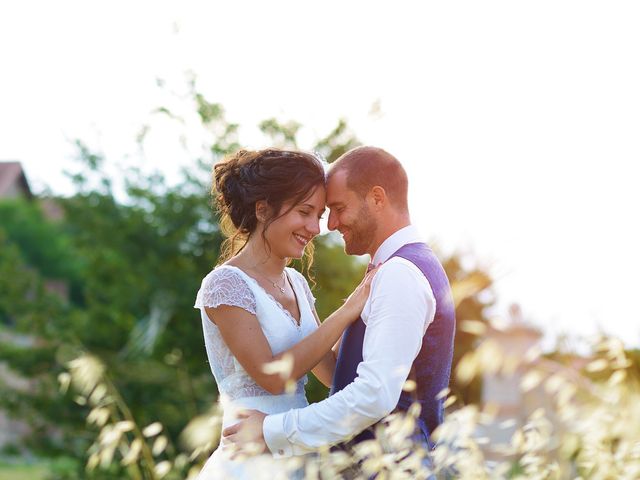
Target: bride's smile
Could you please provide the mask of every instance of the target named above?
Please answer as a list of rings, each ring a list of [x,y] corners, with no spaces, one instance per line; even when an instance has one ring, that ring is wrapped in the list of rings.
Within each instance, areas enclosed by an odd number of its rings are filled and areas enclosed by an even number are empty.
[[[299,258],[303,256],[305,248],[320,232],[320,226],[319,222],[325,208],[325,187],[317,186],[309,196],[294,206],[285,204],[282,208],[282,213],[268,225],[264,233],[265,238],[274,255],[281,258]]]

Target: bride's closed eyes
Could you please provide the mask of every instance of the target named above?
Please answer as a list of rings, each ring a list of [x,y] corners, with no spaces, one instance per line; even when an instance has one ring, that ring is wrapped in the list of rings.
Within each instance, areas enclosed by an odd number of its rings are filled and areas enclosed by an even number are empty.
[[[311,209],[302,209],[298,211],[301,215],[306,217],[307,216],[311,214],[313,210]],[[320,220],[324,218],[325,209],[323,209],[318,215],[318,219]]]

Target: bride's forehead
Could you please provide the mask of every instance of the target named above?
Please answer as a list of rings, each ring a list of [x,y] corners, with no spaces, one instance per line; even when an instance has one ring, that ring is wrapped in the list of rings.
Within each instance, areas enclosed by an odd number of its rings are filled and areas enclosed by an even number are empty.
[[[326,199],[326,191],[324,186],[318,185],[312,192],[309,196],[303,203],[311,204],[319,208],[324,208]]]
[[[285,205],[300,206],[306,205],[311,207],[323,209],[325,206],[326,196],[326,192],[324,186],[320,185],[311,190],[308,195],[301,199],[296,202],[296,199],[291,199],[285,203]]]

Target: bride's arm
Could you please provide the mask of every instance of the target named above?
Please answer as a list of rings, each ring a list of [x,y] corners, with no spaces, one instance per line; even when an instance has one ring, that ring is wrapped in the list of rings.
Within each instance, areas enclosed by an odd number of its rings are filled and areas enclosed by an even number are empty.
[[[356,289],[343,305],[320,324],[316,330],[289,349],[276,355],[272,354],[271,349],[256,316],[242,308],[222,304],[215,308],[205,307],[208,318],[214,319],[228,348],[249,375],[263,388],[274,395],[284,393],[286,383],[290,379],[297,380],[317,366],[322,360],[323,364],[319,378],[325,385],[330,384],[335,366],[335,356],[331,349],[336,343],[346,327],[358,317],[363,307],[369,292],[371,280],[374,276],[372,271]],[[264,365],[281,359],[286,355],[292,355],[293,365],[289,378],[285,378],[279,373],[272,374],[264,372]],[[333,357],[333,367],[329,364]]]
[[[337,350],[335,350],[335,345],[339,345],[342,335],[340,335],[337,341],[324,355],[316,366],[312,369],[312,373],[321,381],[325,386],[330,387],[335,369],[337,357]],[[312,311],[318,324],[318,328],[321,328],[321,323],[314,307]]]
[[[312,372],[325,386],[330,387],[332,382],[339,352],[343,336],[340,335],[329,351],[324,355],[320,361],[312,370]],[[377,268],[369,272],[364,278],[362,283],[368,283],[370,284],[377,271]],[[319,317],[313,305],[311,308],[313,314],[319,327],[321,324]],[[358,316],[365,304],[363,303]],[[309,301],[312,306],[314,302]]]

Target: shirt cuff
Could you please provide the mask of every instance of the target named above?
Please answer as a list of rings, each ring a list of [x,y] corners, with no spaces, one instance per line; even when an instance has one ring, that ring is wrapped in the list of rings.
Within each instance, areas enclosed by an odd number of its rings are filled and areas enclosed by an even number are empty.
[[[291,457],[293,454],[293,449],[284,432],[283,426],[284,418],[284,413],[278,414],[268,415],[264,418],[263,425],[263,436],[267,446],[275,458]]]

